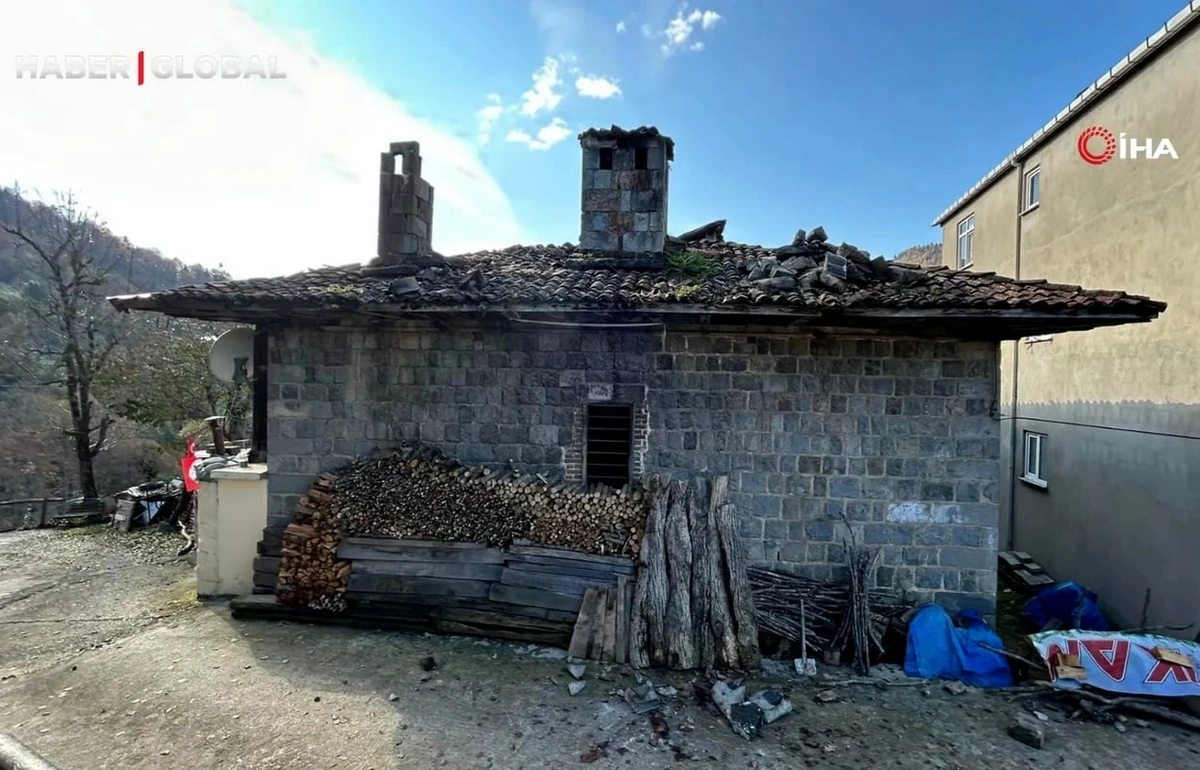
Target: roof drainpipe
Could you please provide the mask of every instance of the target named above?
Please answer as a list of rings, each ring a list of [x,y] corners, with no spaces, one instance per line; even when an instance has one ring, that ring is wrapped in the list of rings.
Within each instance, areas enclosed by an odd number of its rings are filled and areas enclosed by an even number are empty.
[[[1009,485],[1007,550],[1015,550],[1015,526],[1016,522],[1015,509],[1015,495],[1017,487],[1017,475],[1018,463],[1021,453],[1018,449],[1018,426],[1017,422],[1020,338],[1013,341],[1012,358],[1013,363],[1010,411],[1010,468]],[[1014,279],[1021,280],[1022,218],[1024,159],[1018,160],[1014,158],[1010,165],[1018,174],[1018,194],[1016,204],[1016,238],[1014,246]]]

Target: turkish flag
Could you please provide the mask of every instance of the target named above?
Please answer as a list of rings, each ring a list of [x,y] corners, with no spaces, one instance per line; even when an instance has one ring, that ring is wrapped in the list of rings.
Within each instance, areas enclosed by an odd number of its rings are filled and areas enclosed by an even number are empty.
[[[195,468],[196,456],[194,439],[189,436],[187,442],[187,450],[181,462],[183,479],[185,488],[188,492],[193,492],[197,490],[199,485],[197,480]]]

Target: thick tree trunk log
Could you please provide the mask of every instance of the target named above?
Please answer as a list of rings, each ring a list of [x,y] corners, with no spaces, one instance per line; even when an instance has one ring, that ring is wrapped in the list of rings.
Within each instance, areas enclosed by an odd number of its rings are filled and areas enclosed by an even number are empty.
[[[739,658],[736,632],[725,577],[727,570],[724,552],[720,542],[721,534],[718,512],[728,502],[728,476],[719,476],[714,478],[707,512],[709,537],[708,558],[708,572],[710,579],[710,625],[714,642],[716,665],[738,669]]]
[[[645,603],[642,609],[645,616],[649,654],[651,665],[664,666],[667,662],[666,635],[666,617],[669,589],[664,541],[664,528],[669,502],[670,485],[662,477],[655,481],[643,545],[643,569],[645,573],[646,590]]]
[[[698,477],[695,481],[687,502],[688,524],[692,541],[691,578],[691,598],[692,622],[695,630],[696,652],[696,665],[707,672],[713,667],[715,648],[711,627],[711,587],[713,579],[709,554],[711,536],[708,524],[708,485],[704,479]]]
[[[734,507],[727,503],[715,507],[717,528],[729,583],[729,599],[732,610],[735,627],[736,644],[741,665],[747,670],[757,668],[760,662],[757,625],[754,618],[754,602],[746,570],[746,559],[738,534],[735,529],[733,519]]]
[[[689,530],[688,507],[690,492],[686,482],[677,481],[670,483],[670,496],[664,536],[669,591],[665,633],[667,646],[667,662],[670,668],[681,670],[690,670],[696,666],[695,639],[697,635],[692,618],[691,577],[692,545]]]

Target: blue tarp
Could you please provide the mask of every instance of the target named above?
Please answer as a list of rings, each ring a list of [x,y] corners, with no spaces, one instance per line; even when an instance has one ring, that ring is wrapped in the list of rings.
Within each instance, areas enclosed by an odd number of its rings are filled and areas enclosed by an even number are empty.
[[[1047,587],[1025,603],[1021,612],[1039,629],[1044,629],[1052,621],[1058,621],[1060,629],[1074,629],[1090,631],[1108,631],[1112,629],[1098,607],[1097,595],[1088,589],[1072,581],[1066,581]]]
[[[983,648],[980,644],[1003,650],[1003,642],[988,626],[976,610],[963,611],[956,616],[965,624],[962,628],[957,627],[945,609],[936,604],[927,604],[918,611],[911,621],[908,630],[905,672],[910,677],[958,680],[966,684],[981,687],[1005,687],[1013,685],[1011,670],[1004,655]]]

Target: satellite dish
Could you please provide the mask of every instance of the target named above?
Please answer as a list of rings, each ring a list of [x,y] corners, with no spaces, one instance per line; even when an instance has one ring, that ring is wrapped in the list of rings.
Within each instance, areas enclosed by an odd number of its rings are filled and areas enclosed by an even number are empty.
[[[213,344],[208,355],[209,371],[219,380],[226,383],[244,383],[250,381],[253,358],[255,329],[248,327],[238,327],[223,333]]]

